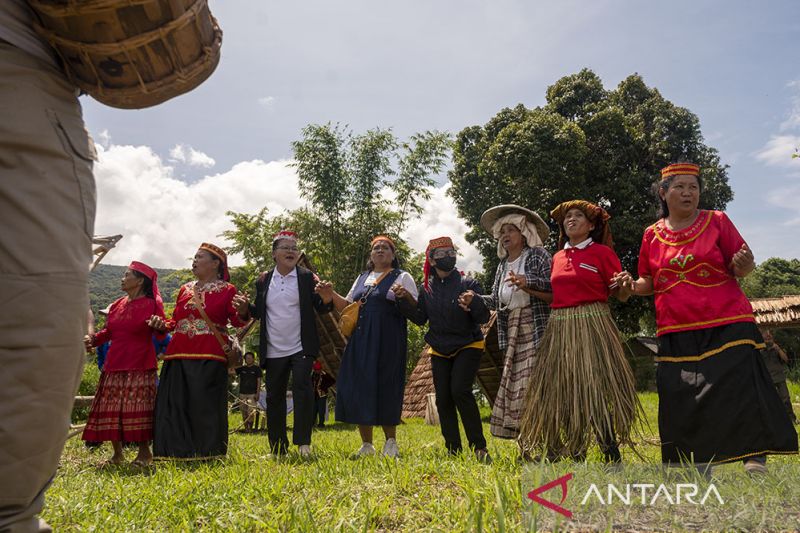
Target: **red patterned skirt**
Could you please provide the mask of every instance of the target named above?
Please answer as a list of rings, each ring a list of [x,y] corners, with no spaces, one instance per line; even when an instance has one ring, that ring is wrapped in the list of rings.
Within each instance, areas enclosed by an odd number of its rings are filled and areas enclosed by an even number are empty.
[[[153,440],[153,417],[156,392],[156,381],[157,371],[153,369],[115,372],[102,372],[99,383],[82,437],[86,441],[112,441],[143,442]]]

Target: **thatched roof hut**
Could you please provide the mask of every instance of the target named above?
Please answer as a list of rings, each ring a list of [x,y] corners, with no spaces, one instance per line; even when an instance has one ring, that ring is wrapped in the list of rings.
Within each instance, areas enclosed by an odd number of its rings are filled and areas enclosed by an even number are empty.
[[[338,378],[338,371],[340,367],[343,353],[346,343],[346,338],[342,335],[339,325],[340,315],[335,309],[328,313],[320,314],[315,312],[317,329],[320,342],[320,348],[319,357],[323,366],[324,370],[334,378]],[[313,272],[317,272],[309,258],[304,253],[299,260],[299,264]]]
[[[800,327],[800,295],[771,298],[758,298],[750,300],[754,311],[756,322],[759,326],[781,328]]]
[[[415,367],[408,379],[405,389],[403,403],[402,418],[425,417],[427,406],[427,395],[435,392],[434,389],[430,349],[426,344]]]
[[[481,359],[480,365],[476,376],[476,380],[481,390],[492,406],[498,392],[503,365],[503,355],[500,351],[497,338],[496,325],[496,316],[493,311],[489,321],[482,328],[486,341],[486,348]],[[415,367],[408,379],[404,393],[403,418],[416,417],[425,417],[427,406],[427,395],[435,392],[434,387],[429,348],[426,344]]]

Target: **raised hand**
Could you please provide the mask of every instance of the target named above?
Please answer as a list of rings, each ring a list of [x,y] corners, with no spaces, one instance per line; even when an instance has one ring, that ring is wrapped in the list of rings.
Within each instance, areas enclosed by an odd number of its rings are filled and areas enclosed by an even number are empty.
[[[245,317],[249,315],[249,300],[247,294],[243,293],[238,293],[234,295],[232,300],[232,304],[237,311],[240,316]]]
[[[527,286],[527,281],[524,275],[515,274],[513,270],[511,270],[508,275],[505,281],[516,287],[517,289],[524,290]]]
[[[743,275],[748,273],[755,267],[754,255],[745,242],[740,249],[734,255],[732,259],[732,265],[734,270]]]
[[[464,311],[469,312],[470,310],[470,305],[475,295],[474,291],[468,290],[459,295],[458,302],[459,305]]]

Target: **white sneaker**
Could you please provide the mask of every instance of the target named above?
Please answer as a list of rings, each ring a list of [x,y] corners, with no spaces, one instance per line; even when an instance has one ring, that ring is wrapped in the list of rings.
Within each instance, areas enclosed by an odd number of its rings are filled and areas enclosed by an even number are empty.
[[[399,457],[399,450],[395,437],[387,439],[383,448],[382,454],[386,457],[395,458]]]
[[[376,451],[372,443],[367,442],[363,442],[360,448],[356,454],[358,457],[362,457],[374,455]]]
[[[311,447],[308,445],[300,445],[298,449],[298,451],[299,455],[303,458],[309,458],[311,455]]]

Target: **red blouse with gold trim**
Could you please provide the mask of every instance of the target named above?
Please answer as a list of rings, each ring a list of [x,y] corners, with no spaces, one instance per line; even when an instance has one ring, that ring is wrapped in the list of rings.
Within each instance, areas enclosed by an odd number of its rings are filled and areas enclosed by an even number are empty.
[[[219,342],[195,306],[192,295],[196,282],[189,282],[180,288],[172,318],[167,323],[167,328],[174,332],[163,360],[182,359],[194,359],[217,360],[226,363],[226,357]],[[219,280],[203,286],[197,293],[209,318],[227,340],[227,322],[236,327],[244,326],[232,304],[232,300],[237,291],[236,287],[229,283]]]
[[[691,226],[676,232],[667,229],[664,218],[645,230],[640,251],[638,268],[640,276],[652,277],[655,299],[657,335],[708,328],[738,322],[755,322],[752,307],[740,287],[730,268],[732,258],[745,242],[726,214],[722,212],[702,210]]]
[[[145,297],[132,300],[125,296],[115,301],[110,307],[105,327],[93,337],[92,346],[99,346],[110,340],[112,341],[103,367],[103,372],[112,372],[150,370],[156,369],[157,363],[155,350],[152,339],[154,332],[146,323],[153,314],[163,317],[163,312],[154,299]]]

